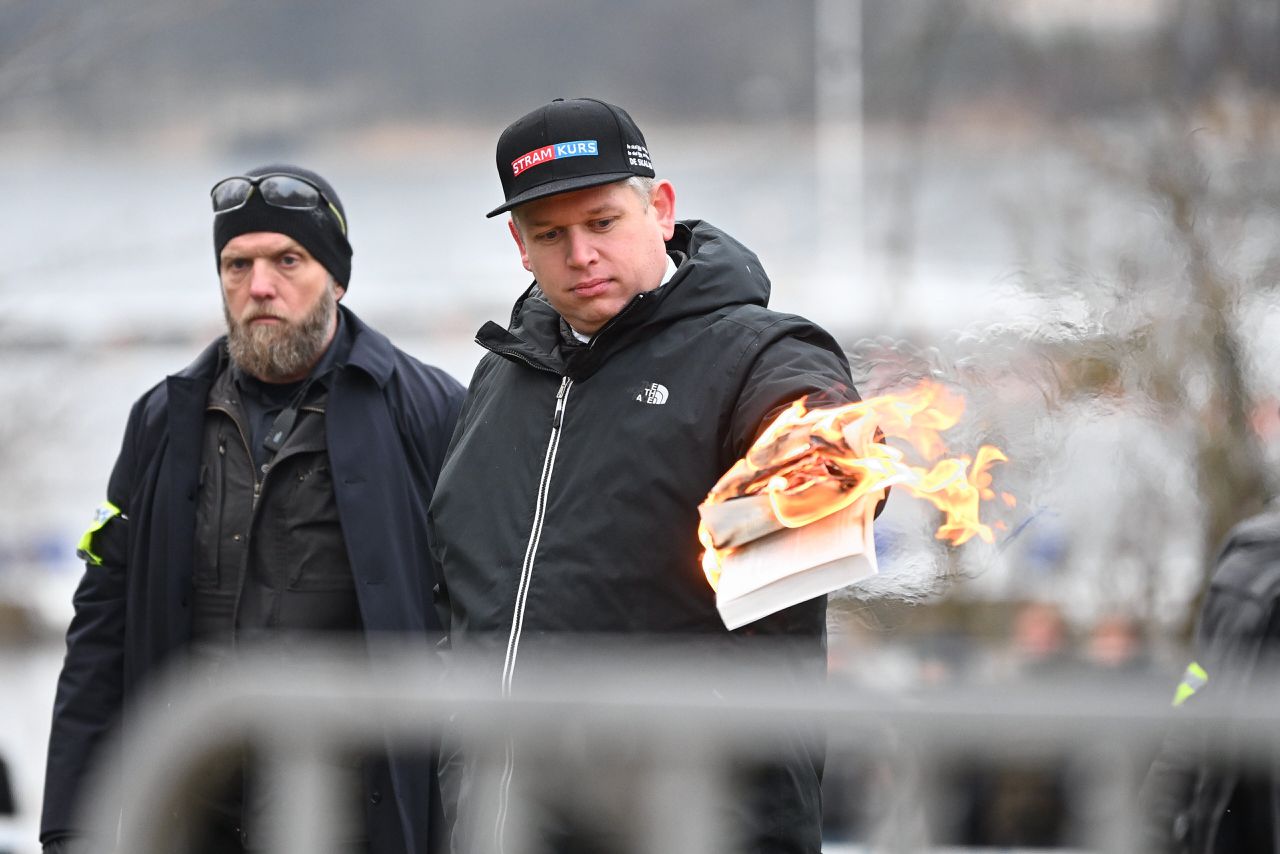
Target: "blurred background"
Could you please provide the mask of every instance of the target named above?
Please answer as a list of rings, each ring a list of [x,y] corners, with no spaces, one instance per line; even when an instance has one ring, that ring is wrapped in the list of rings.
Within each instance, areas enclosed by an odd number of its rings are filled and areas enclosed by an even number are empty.
[[[272,160],[300,162],[327,176],[343,196],[356,252],[347,304],[413,354],[466,380],[481,354],[471,335],[487,319],[503,320],[527,281],[503,221],[482,215],[500,200],[492,147],[506,123],[555,96],[596,96],[626,106],[645,133],[659,174],[676,182],[678,215],[711,220],[756,250],[774,282],[773,307],[817,319],[846,345],[863,396],[902,389],[927,376],[963,392],[969,409],[951,437],[956,454],[994,443],[1011,458],[992,472],[1017,505],[990,508],[996,540],[947,551],[931,537],[938,518],[925,504],[894,496],[876,527],[881,576],[838,597],[832,609],[832,669],[900,692],[954,680],[999,680],[1054,666],[1169,672],[1171,690],[1214,548],[1229,526],[1261,508],[1274,489],[1280,448],[1277,224],[1280,216],[1280,4],[1269,0],[651,0],[642,6],[597,0],[491,0],[477,3],[160,0],[0,0],[0,434],[0,756],[8,765],[15,816],[3,820],[0,850],[32,851],[49,712],[79,565],[73,547],[102,495],[132,400],[189,361],[222,327],[207,192],[217,179]]]

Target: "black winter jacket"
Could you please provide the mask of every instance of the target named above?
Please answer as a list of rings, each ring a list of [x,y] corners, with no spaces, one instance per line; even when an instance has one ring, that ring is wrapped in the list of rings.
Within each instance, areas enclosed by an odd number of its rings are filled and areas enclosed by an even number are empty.
[[[1231,757],[1207,751],[1192,729],[1177,725],[1176,720],[1144,786],[1143,797],[1148,814],[1148,841],[1153,851],[1175,851],[1190,854],[1224,854],[1229,851],[1262,854],[1280,851],[1280,765],[1273,765],[1271,773],[1243,773],[1231,764]],[[1272,510],[1244,521],[1230,532],[1219,553],[1210,585],[1200,611],[1194,645],[1195,663],[1190,667],[1179,701],[1192,705],[1210,698],[1230,698],[1249,689],[1251,683],[1280,676],[1280,510]]]
[[[771,412],[808,392],[823,391],[845,400],[856,400],[846,357],[827,331],[804,319],[767,310],[770,283],[755,254],[706,222],[679,222],[667,249],[684,259],[666,286],[636,296],[583,347],[563,344],[559,317],[534,283],[516,303],[509,330],[489,322],[477,336],[487,350],[472,380],[431,510],[433,539],[451,613],[451,640],[455,650],[492,649],[502,660],[502,685],[519,691],[521,654],[541,637],[569,633],[728,637],[699,562],[698,505],[721,475],[746,452]],[[770,851],[818,851],[820,756],[796,756],[774,806]],[[793,639],[804,670],[825,674],[825,596],[796,606],[733,634],[783,634]],[[456,784],[446,779],[446,801]]]
[[[195,513],[206,403],[226,339],[218,339],[187,368],[156,385],[134,404],[106,497],[123,512],[94,535],[94,550],[102,565],[88,564],[74,598],[75,614],[67,635],[67,654],[58,683],[48,757],[41,836],[44,841],[74,833],[79,786],[96,751],[138,689],[183,648],[190,636]],[[336,371],[329,393],[325,430],[337,504],[366,634],[391,632],[428,637],[443,632],[431,600],[436,571],[430,562],[426,515],[463,394],[459,382],[403,353],[344,307],[339,307],[354,339],[348,363]],[[392,759],[386,768],[369,772],[368,824],[372,852],[427,852],[433,771],[424,762]]]

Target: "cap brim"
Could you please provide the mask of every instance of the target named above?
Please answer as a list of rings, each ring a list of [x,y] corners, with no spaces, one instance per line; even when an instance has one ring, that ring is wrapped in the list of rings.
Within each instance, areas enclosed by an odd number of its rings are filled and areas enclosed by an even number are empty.
[[[536,186],[508,200],[502,205],[487,213],[485,218],[490,218],[526,203],[549,196],[625,180],[636,175],[632,172],[614,172],[560,179]]]

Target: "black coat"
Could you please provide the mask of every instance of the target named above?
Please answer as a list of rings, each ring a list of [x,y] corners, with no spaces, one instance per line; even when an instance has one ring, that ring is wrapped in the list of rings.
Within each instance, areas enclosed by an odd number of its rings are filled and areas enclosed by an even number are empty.
[[[771,412],[807,393],[819,391],[856,400],[845,355],[829,334],[808,320],[767,310],[770,283],[754,253],[708,223],[680,222],[667,248],[684,259],[663,288],[636,296],[584,346],[564,346],[559,317],[534,283],[516,305],[509,330],[491,323],[480,330],[478,341],[489,350],[475,372],[431,511],[433,539],[451,610],[451,639],[456,651],[497,650],[504,686],[518,685],[539,640],[569,632],[730,638],[715,608],[715,597],[701,570],[697,507],[722,474],[746,452]],[[772,808],[774,850],[817,851],[821,757],[798,754]],[[760,621],[732,635],[786,634],[806,671],[825,675],[825,596]],[[446,803],[466,785],[450,767],[446,774]]]
[[[1176,851],[1191,854],[1224,854],[1228,852],[1263,854],[1280,851],[1280,766],[1273,766],[1271,773],[1243,773],[1231,764],[1230,757],[1204,748],[1194,729],[1177,725],[1176,720],[1143,788],[1143,801],[1147,811],[1149,843],[1154,851]],[[1276,509],[1244,521],[1230,532],[1218,555],[1211,582],[1200,611],[1194,646],[1195,659],[1181,688],[1178,703],[1191,706],[1210,698],[1230,698],[1248,689],[1255,682],[1280,675],[1280,513]]]
[[[132,695],[189,640],[196,496],[206,404],[225,338],[210,345],[189,367],[151,388],[131,409],[121,451],[108,484],[107,499],[123,511],[94,536],[94,552],[103,559],[100,565],[89,564],[74,597],[75,614],[67,635],[67,653],[57,690],[47,766],[41,840],[74,833],[78,793],[88,764]],[[443,632],[431,599],[437,569],[430,563],[426,514],[462,398],[462,386],[445,373],[407,356],[343,306],[344,320],[354,337],[349,361],[335,373],[329,393],[325,428],[338,508],[365,631],[430,636]],[[433,775],[421,763],[389,761],[390,780],[369,780],[369,832],[374,852],[428,851],[428,813]]]

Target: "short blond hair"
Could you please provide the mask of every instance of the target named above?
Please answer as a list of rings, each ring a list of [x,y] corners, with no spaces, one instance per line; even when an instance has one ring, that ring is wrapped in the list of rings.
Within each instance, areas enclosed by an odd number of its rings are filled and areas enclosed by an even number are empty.
[[[645,210],[650,205],[657,179],[643,176],[631,176],[616,183],[623,184],[635,192],[640,198]],[[522,206],[517,206],[510,211],[512,219],[518,228],[523,229],[519,213]]]

